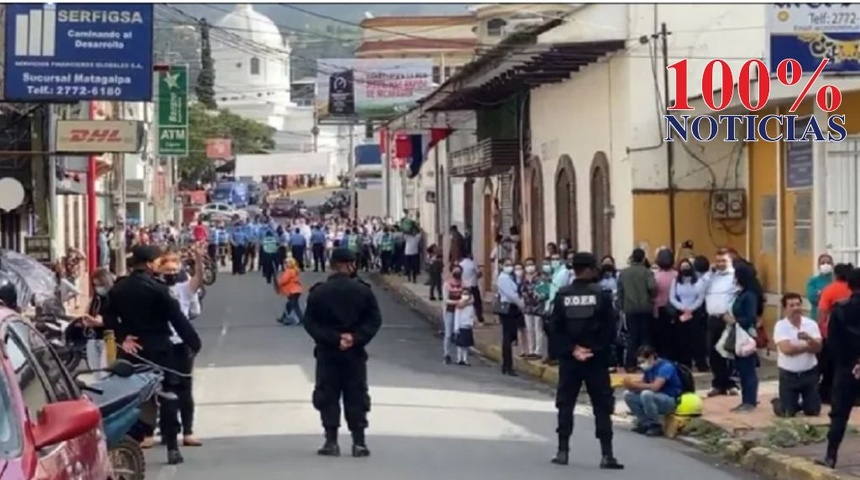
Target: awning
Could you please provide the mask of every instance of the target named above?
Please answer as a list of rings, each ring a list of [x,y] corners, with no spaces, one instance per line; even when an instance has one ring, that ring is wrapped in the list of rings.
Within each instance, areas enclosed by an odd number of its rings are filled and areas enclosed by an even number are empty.
[[[520,52],[511,53],[506,61],[491,71],[479,76],[465,80],[459,84],[457,89],[442,100],[426,107],[425,111],[442,111],[475,110],[488,103],[496,102],[522,91],[543,85],[565,81],[574,73],[607,55],[625,48],[626,40],[610,40],[608,41],[549,44],[529,47]]]

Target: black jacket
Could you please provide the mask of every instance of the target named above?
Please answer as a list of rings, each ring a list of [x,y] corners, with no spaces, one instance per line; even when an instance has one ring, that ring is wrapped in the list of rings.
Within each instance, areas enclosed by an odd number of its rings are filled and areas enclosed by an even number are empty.
[[[196,354],[202,347],[201,339],[194,328],[182,312],[179,303],[170,293],[169,287],[148,273],[136,271],[127,276],[118,280],[108,294],[107,309],[103,316],[106,329],[114,329],[118,343],[122,343],[126,336],[135,336],[143,348],[143,352],[147,357],[150,353],[167,351],[172,348],[171,338],[171,325],[187,347]]]
[[[837,303],[834,307],[829,320],[827,340],[827,346],[834,364],[838,367],[851,369],[860,362],[860,293],[853,293],[848,299]]]
[[[373,339],[380,329],[382,321],[381,314],[377,301],[369,285],[360,279],[355,279],[340,273],[334,273],[325,282],[314,285],[309,292],[303,322],[305,329],[315,342],[319,350],[332,353],[339,352],[340,334],[351,333],[354,339],[353,349],[361,351]]]
[[[560,289],[556,295],[554,301],[551,320],[554,331],[558,338],[559,346],[564,345],[565,351],[562,358],[566,359],[570,357],[575,346],[579,346],[590,349],[595,356],[603,356],[609,353],[610,348],[614,343],[617,332],[613,306],[612,293],[601,289],[598,284],[584,280],[576,279],[571,284]],[[592,311],[590,315],[583,315],[576,317],[569,312],[565,305],[567,297],[587,297],[594,297],[596,303],[591,307],[582,307],[584,312]]]

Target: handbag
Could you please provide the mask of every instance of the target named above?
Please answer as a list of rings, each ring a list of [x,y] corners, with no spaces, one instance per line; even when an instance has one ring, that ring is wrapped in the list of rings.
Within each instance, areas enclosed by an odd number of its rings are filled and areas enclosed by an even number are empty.
[[[500,297],[497,295],[494,300],[492,307],[492,313],[496,315],[509,315],[511,312],[511,308],[512,304],[502,301]]]

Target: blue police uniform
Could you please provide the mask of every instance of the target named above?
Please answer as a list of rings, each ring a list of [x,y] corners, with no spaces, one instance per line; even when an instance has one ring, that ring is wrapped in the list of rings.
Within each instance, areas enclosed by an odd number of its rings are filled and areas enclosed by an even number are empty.
[[[319,227],[315,227],[312,231],[310,240],[311,244],[314,267],[314,272],[321,271],[325,272],[325,251],[326,235]]]
[[[238,225],[233,227],[230,233],[231,256],[232,262],[232,274],[244,274],[246,267],[245,261],[248,239],[246,226]]]

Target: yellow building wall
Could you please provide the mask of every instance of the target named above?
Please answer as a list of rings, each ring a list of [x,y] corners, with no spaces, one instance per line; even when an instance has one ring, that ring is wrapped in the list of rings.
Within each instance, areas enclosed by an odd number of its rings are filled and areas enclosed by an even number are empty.
[[[744,222],[723,224],[710,220],[709,208],[710,192],[703,190],[684,190],[675,192],[675,216],[676,242],[680,243],[686,240],[693,240],[696,253],[711,257],[718,247],[732,247],[741,252],[745,252],[746,242]],[[670,245],[669,197],[665,191],[635,191],[633,195],[634,241],[636,245],[647,243],[651,251],[646,252],[650,259],[657,247]]]

